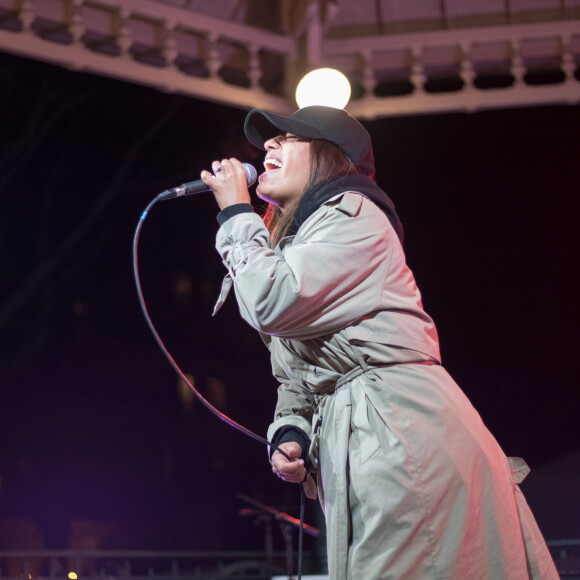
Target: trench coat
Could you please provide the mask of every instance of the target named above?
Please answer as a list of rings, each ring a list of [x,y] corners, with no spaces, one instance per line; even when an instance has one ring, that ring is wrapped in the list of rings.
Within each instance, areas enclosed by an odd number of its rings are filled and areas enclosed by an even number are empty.
[[[309,455],[317,474],[319,497],[326,517],[329,576],[332,580],[413,579],[555,579],[559,578],[545,543],[518,485],[529,470],[522,460],[507,458],[465,395],[441,365],[436,327],[422,306],[420,293],[405,259],[401,244],[384,213],[371,201],[357,192],[344,192],[324,203],[301,226],[295,236],[285,239],[273,250],[264,223],[254,213],[240,213],[227,220],[218,231],[216,246],[228,271],[216,309],[223,303],[232,284],[242,317],[261,334],[271,353],[273,373],[280,383],[274,419],[267,433],[270,441],[281,427],[300,428],[311,440]]]

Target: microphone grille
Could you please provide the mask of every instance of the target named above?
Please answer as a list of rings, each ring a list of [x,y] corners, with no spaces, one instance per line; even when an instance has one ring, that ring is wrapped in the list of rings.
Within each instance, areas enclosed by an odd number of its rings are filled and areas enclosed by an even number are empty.
[[[253,165],[246,163],[241,164],[243,165],[247,178],[247,183],[248,187],[254,184],[257,178],[257,171]]]

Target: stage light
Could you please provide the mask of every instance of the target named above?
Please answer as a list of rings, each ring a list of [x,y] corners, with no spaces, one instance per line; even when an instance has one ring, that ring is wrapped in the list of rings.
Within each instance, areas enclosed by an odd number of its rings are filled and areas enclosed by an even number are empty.
[[[296,102],[300,108],[313,105],[322,105],[341,109],[344,108],[350,99],[351,91],[350,83],[344,74],[335,69],[327,68],[320,68],[312,71],[305,75],[299,83],[296,90]]]
[[[68,576],[69,580],[77,580],[78,576],[77,576],[76,572],[72,571],[68,573]]]

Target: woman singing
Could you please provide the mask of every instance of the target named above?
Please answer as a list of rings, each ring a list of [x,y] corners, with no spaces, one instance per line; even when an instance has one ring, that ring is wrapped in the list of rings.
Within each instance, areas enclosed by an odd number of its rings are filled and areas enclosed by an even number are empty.
[[[327,525],[329,575],[333,580],[414,579],[555,579],[559,578],[542,537],[517,485],[529,470],[522,460],[507,458],[464,394],[441,365],[435,324],[422,307],[421,296],[404,258],[402,228],[392,202],[374,181],[375,170],[370,136],[361,124],[342,110],[313,106],[284,117],[260,110],[249,112],[244,130],[251,143],[267,151],[256,192],[270,206],[263,220],[253,212],[244,169],[236,158],[212,163],[213,175],[205,170],[200,177],[212,189],[220,209],[217,248],[228,270],[218,308],[233,285],[242,317],[262,335],[271,353],[273,372],[280,384],[274,419],[267,437],[291,458],[276,452],[271,456],[272,472],[285,481],[303,483],[308,471],[316,473],[318,490]]]

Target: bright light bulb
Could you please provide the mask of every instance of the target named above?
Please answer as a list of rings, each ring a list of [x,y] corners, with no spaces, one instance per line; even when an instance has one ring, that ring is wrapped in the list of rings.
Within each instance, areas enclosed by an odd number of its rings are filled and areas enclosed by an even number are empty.
[[[332,107],[340,109],[344,108],[350,99],[351,89],[349,81],[342,73],[335,69],[327,68],[320,68],[312,71],[304,76],[297,86],[296,93],[296,101],[300,109],[301,108],[314,105],[320,105]]]
[[[72,571],[68,573],[68,576],[69,580],[77,580],[78,576],[77,575],[74,571]]]

